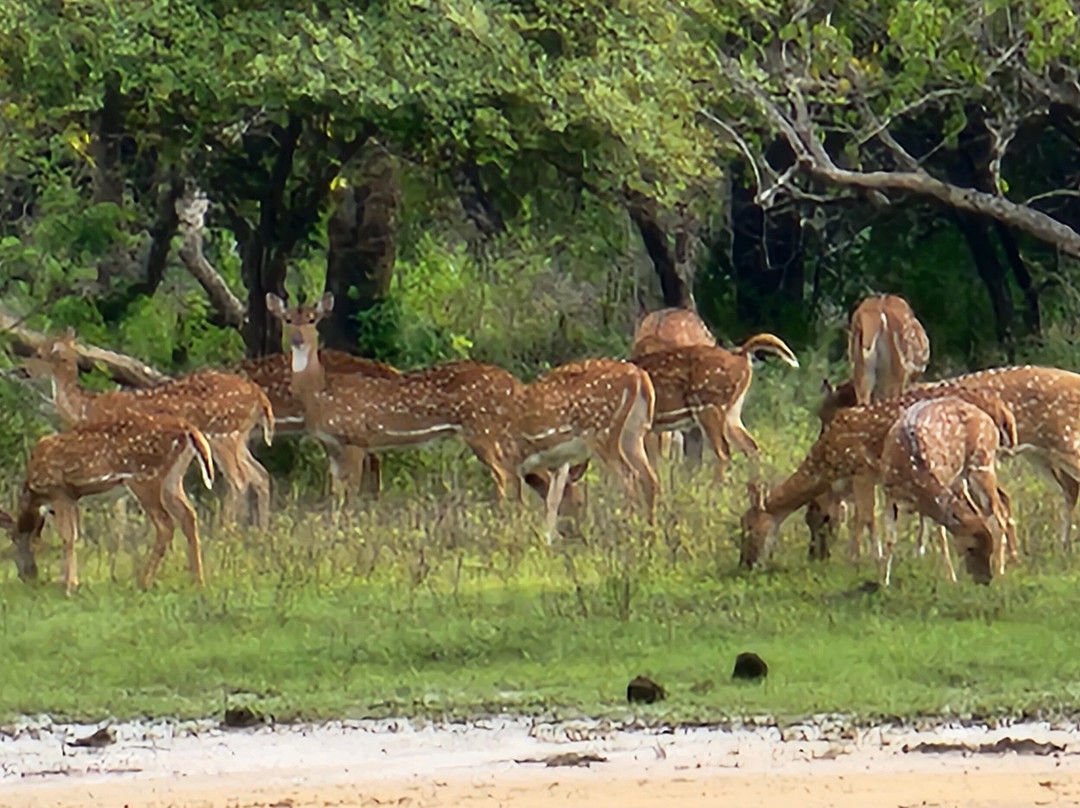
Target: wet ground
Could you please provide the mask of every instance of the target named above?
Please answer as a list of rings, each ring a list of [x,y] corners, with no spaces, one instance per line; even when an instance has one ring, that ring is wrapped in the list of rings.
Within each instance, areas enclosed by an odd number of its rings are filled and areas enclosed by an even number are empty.
[[[1080,729],[1073,725],[1023,724],[993,728],[951,725],[854,729],[837,719],[824,718],[803,725],[778,727],[628,729],[597,721],[554,723],[504,719],[455,724],[367,721],[222,730],[216,722],[156,722],[115,724],[96,738],[103,746],[71,746],[102,728],[28,720],[3,728],[0,737],[0,805],[14,808],[195,806],[213,808],[332,806],[547,806],[554,803],[635,806],[685,805],[776,806],[1080,806]]]

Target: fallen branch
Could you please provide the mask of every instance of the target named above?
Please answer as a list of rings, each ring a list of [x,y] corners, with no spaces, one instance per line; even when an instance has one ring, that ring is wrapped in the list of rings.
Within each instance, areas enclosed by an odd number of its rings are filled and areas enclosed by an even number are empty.
[[[225,280],[206,258],[203,251],[203,233],[205,216],[209,207],[209,201],[204,193],[195,188],[190,188],[176,203],[176,210],[179,220],[179,227],[183,240],[179,255],[186,268],[204,289],[223,326],[241,328],[246,320],[246,306],[230,289]]]
[[[76,348],[82,370],[92,370],[95,365],[103,366],[111,378],[117,383],[127,387],[146,388],[156,386],[170,378],[131,356],[93,346],[77,343]],[[42,344],[48,340],[48,336],[23,326],[19,318],[4,310],[0,310],[0,330],[9,336],[11,350],[15,355],[25,357],[33,355]]]

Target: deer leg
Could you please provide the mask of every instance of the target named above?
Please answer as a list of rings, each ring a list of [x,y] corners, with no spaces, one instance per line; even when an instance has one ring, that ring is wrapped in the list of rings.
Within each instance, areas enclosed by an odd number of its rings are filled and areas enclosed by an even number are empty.
[[[78,538],[79,530],[79,516],[77,502],[65,496],[55,498],[51,504],[55,515],[55,522],[57,530],[61,537],[63,549],[63,568],[61,581],[64,586],[65,594],[70,595],[79,584],[77,571],[76,552],[75,546]]]
[[[1063,469],[1051,467],[1051,472],[1061,488],[1064,501],[1064,510],[1061,529],[1061,546],[1066,551],[1071,551],[1071,529],[1072,517],[1076,507],[1077,501],[1080,496],[1080,483]]]
[[[659,460],[663,453],[663,442],[665,438],[669,433],[665,433],[650,431],[645,435],[643,440],[645,449],[650,465],[654,468],[659,468],[660,465]]]
[[[741,414],[731,410],[725,422],[727,439],[736,446],[750,460],[750,477],[755,480],[760,478],[759,459],[760,450],[756,441],[745,428],[741,421]]]
[[[245,475],[249,482],[249,487],[254,490],[256,502],[255,523],[263,532],[269,528],[270,498],[271,489],[269,472],[251,454],[247,441],[241,441],[237,443],[239,459],[245,470]]]
[[[717,483],[722,484],[725,480],[727,468],[730,462],[730,449],[725,434],[723,417],[716,407],[708,406],[696,412],[696,418],[701,429],[708,440],[717,458],[716,471],[716,477]]]
[[[503,464],[500,451],[497,445],[474,435],[470,435],[467,442],[473,453],[480,462],[487,467],[493,479],[495,490],[495,500],[500,503],[505,501],[510,474]]]
[[[1012,505],[1011,498],[1005,490],[999,487],[997,491],[1002,510],[1001,516],[1004,521],[1004,528],[1006,547],[1009,562],[1014,565],[1019,564],[1020,560],[1016,530],[1016,524],[1012,514]]]
[[[146,566],[140,578],[140,587],[144,589],[148,588],[156,575],[157,570],[171,542],[175,528],[175,523],[164,503],[163,490],[164,480],[156,479],[128,485],[141,505],[147,517],[155,527],[156,535],[155,543],[151,549]]]
[[[916,541],[916,555],[921,558],[925,556],[926,549],[925,544],[926,522],[926,518],[923,514],[918,514],[919,523]]]
[[[937,528],[938,541],[940,550],[944,563],[947,576],[951,583],[957,583],[957,578],[954,567],[951,560],[949,546],[948,534],[944,526],[938,525]]]
[[[564,493],[564,488],[569,477],[570,467],[569,463],[563,463],[556,471],[549,481],[546,499],[545,530],[548,546],[553,543],[557,529],[558,512]]]
[[[627,430],[622,433],[620,440],[624,454],[647,506],[649,523],[655,524],[656,509],[659,486],[659,480],[655,469],[648,456],[646,440],[653,433],[643,426],[640,428]]]
[[[882,563],[883,572],[882,576],[883,586],[888,587],[891,582],[891,568],[896,540],[898,515],[899,509],[897,503],[888,497],[885,506],[885,519],[886,541],[883,556],[879,557]]]
[[[879,561],[882,557],[880,538],[876,536],[874,520],[875,502],[875,481],[869,477],[862,476],[852,478],[852,491],[854,502],[854,523],[851,536],[850,553],[852,560],[859,560],[861,553],[862,533],[864,528],[875,541],[876,557]]]
[[[247,479],[243,468],[239,460],[233,436],[220,436],[208,437],[214,460],[221,470],[226,483],[226,488],[221,515],[221,524],[234,524],[236,520],[236,513],[241,498],[247,490]]]
[[[196,515],[187,497],[182,485],[182,476],[174,480],[167,480],[162,491],[162,503],[187,540],[189,569],[194,583],[201,586],[204,582],[204,576],[200,542]]]

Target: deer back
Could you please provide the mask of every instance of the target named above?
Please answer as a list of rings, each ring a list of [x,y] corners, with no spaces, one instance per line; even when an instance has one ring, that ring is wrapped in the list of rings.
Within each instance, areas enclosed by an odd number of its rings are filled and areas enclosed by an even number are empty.
[[[717,344],[716,338],[697,314],[687,309],[677,308],[666,308],[649,313],[644,317],[635,330],[631,352],[633,358],[653,352],[678,347],[698,345],[712,346]]]

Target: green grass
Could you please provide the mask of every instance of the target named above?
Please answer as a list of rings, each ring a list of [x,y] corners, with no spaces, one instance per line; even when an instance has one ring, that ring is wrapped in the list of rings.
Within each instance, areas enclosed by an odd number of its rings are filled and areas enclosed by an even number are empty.
[[[861,716],[1065,714],[1080,706],[1080,621],[1077,616],[1080,563],[1055,549],[1058,492],[1018,460],[1002,476],[1015,501],[1026,563],[989,587],[944,582],[934,552],[919,560],[901,546],[890,591],[862,593],[858,585],[877,576],[875,565],[851,566],[838,545],[830,563],[805,561],[806,533],[799,514],[787,521],[779,554],[764,571],[746,574],[735,571],[737,525],[744,503],[745,464],[737,460],[729,484],[717,487],[707,469],[673,490],[667,468],[659,524],[654,530],[621,510],[623,499],[590,476],[589,513],[578,535],[548,548],[539,536],[537,508],[499,513],[484,502],[488,486],[474,462],[453,446],[427,456],[388,462],[393,489],[382,501],[334,519],[279,489],[282,504],[269,535],[248,531],[207,532],[204,543],[208,585],[197,591],[188,582],[179,534],[154,590],[139,593],[132,582],[145,554],[149,531],[141,517],[118,519],[107,503],[87,507],[79,558],[83,585],[70,600],[53,584],[28,587],[17,580],[6,550],[0,561],[0,717],[39,712],[78,719],[219,715],[224,701],[252,704],[280,719],[395,715],[466,716],[508,710],[533,714],[626,716],[625,683],[644,672],[669,688],[669,700],[634,712],[664,720],[705,721],[764,714],[788,719],[826,711]],[[815,431],[802,408],[761,406],[746,419],[779,474],[792,468]],[[766,685],[736,685],[730,679],[734,656],[745,649],[760,653],[771,666]],[[41,572],[51,582],[59,575],[58,549],[51,533]],[[775,400],[779,375],[765,376],[761,401]]]

